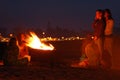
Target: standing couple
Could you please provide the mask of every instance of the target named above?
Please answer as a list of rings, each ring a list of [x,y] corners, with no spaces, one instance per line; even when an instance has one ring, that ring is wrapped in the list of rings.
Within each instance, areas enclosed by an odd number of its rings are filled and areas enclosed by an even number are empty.
[[[84,49],[84,53],[83,55],[82,53],[82,58],[84,54],[84,60],[83,58],[78,65],[78,66],[86,68],[88,67],[97,68],[101,67],[104,68],[108,68],[110,69],[112,65],[112,60],[111,62],[112,58],[112,37],[113,31],[114,21],[112,17],[111,11],[108,9],[103,10],[100,9],[96,10],[95,18],[92,25],[94,32],[93,37],[91,38],[92,40],[88,42]]]

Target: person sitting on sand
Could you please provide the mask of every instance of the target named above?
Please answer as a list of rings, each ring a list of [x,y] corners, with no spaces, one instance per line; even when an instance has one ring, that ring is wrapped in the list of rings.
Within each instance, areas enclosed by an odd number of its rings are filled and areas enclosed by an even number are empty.
[[[6,50],[3,58],[4,65],[9,66],[23,65],[25,65],[29,62],[28,61],[26,58],[22,59],[18,59],[19,51],[19,49],[17,45],[17,39],[15,38],[11,38],[9,42]]]
[[[29,63],[31,61],[31,57],[28,52],[28,47],[26,46],[24,41],[22,41],[19,45],[19,59],[25,58],[29,59],[28,60]]]
[[[8,44],[8,46],[4,55],[4,60],[3,58],[4,64],[5,65],[16,65],[17,63],[19,51],[18,45],[17,47],[16,43],[17,45],[16,40],[16,38],[11,38]]]
[[[30,63],[31,60],[31,56],[29,55],[28,48],[25,43],[26,43],[25,40],[25,35],[24,34],[20,34],[20,38],[18,46],[19,46],[19,59],[26,58],[27,58]]]

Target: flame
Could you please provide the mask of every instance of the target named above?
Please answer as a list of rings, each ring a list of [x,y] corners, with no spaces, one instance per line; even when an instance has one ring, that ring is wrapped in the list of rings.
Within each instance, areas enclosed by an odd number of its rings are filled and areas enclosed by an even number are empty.
[[[52,44],[50,44],[48,45],[40,41],[40,40],[34,32],[30,32],[30,35],[26,35],[25,41],[27,46],[35,49],[48,50],[54,50],[54,48]]]

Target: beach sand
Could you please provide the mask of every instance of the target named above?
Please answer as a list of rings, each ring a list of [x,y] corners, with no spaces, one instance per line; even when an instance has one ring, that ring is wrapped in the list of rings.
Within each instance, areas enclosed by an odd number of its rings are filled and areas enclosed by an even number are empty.
[[[87,69],[72,67],[69,65],[72,63],[79,61],[80,55],[81,57],[80,50],[81,52],[81,48],[80,46],[82,42],[81,41],[77,41],[59,42],[51,42],[55,47],[56,49],[53,51],[44,51],[34,50],[30,49],[29,51],[31,55],[32,59],[31,58],[31,63],[27,66],[14,66],[8,67],[4,66],[0,66],[0,80],[119,80],[120,78],[120,63],[119,65],[120,59],[120,49],[119,51],[120,47],[119,43],[120,39],[120,38],[118,39],[119,38],[115,39],[114,48],[113,62],[114,62],[112,69],[108,70],[100,69]]]

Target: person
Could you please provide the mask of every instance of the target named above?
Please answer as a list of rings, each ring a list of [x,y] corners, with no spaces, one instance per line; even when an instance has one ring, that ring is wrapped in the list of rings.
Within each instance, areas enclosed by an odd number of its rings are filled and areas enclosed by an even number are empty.
[[[83,60],[79,62],[78,66],[85,68],[89,67],[93,68],[97,68],[100,67],[101,61],[102,61],[103,47],[104,32],[104,30],[106,25],[103,15],[103,10],[99,9],[97,10],[96,11],[95,18],[92,25],[94,31],[93,36],[90,40],[90,42],[86,45],[84,51],[85,49],[85,52],[86,58]]]
[[[16,65],[17,63],[18,56],[19,52],[19,49],[17,45],[15,44],[17,44],[16,39],[17,38],[11,38],[8,44],[8,46],[4,55],[4,60],[3,58],[4,64],[5,65]]]
[[[22,65],[26,65],[28,62],[26,58],[22,59],[18,59],[19,51],[19,49],[17,43],[18,43],[16,38],[11,38],[9,42],[6,50],[3,58],[3,62],[5,66],[13,66]]]
[[[105,36],[104,41],[104,52],[105,50],[104,54],[103,59],[104,57],[104,67],[109,68],[111,68],[112,64],[112,48],[113,44],[112,46],[113,42],[113,32],[114,22],[114,18],[113,20],[112,15],[110,9],[105,9],[104,12],[104,16],[106,21],[106,25],[104,33]]]
[[[94,30],[92,39],[93,39],[91,42],[86,45],[85,49],[85,53],[87,57],[88,58],[84,60],[86,61],[82,61],[80,64],[82,67],[83,65],[86,66],[84,65],[91,67],[97,68],[100,67],[102,61],[103,49],[104,44],[103,46],[104,32],[106,24],[105,20],[104,19],[103,10],[99,9],[97,10],[96,11],[95,18],[92,25],[93,29]]]
[[[26,58],[27,58],[30,63],[31,60],[31,56],[29,55],[28,48],[25,43],[26,43],[25,40],[25,36],[26,35],[22,34],[20,36],[19,45],[18,43],[19,49],[19,59]]]
[[[111,52],[112,48],[112,44],[113,40],[112,42],[113,32],[114,22],[114,18],[113,20],[111,12],[109,9],[105,9],[104,12],[105,12],[104,16],[106,21],[106,26],[104,34],[105,34],[104,46],[105,50],[107,50],[112,57],[112,50]]]
[[[19,59],[25,58],[29,59],[28,60],[29,63],[31,61],[31,57],[28,52],[28,47],[26,46],[24,41],[22,41],[19,45]]]
[[[104,32],[106,24],[104,17],[103,13],[104,15],[103,10],[99,9],[97,10],[96,11],[95,20],[94,21],[92,25],[92,26],[94,30],[94,34],[93,39],[95,44],[98,48],[98,61],[97,65],[99,66],[99,64],[101,64],[103,52],[103,48],[104,44],[103,46],[104,42],[103,44],[104,36]]]

